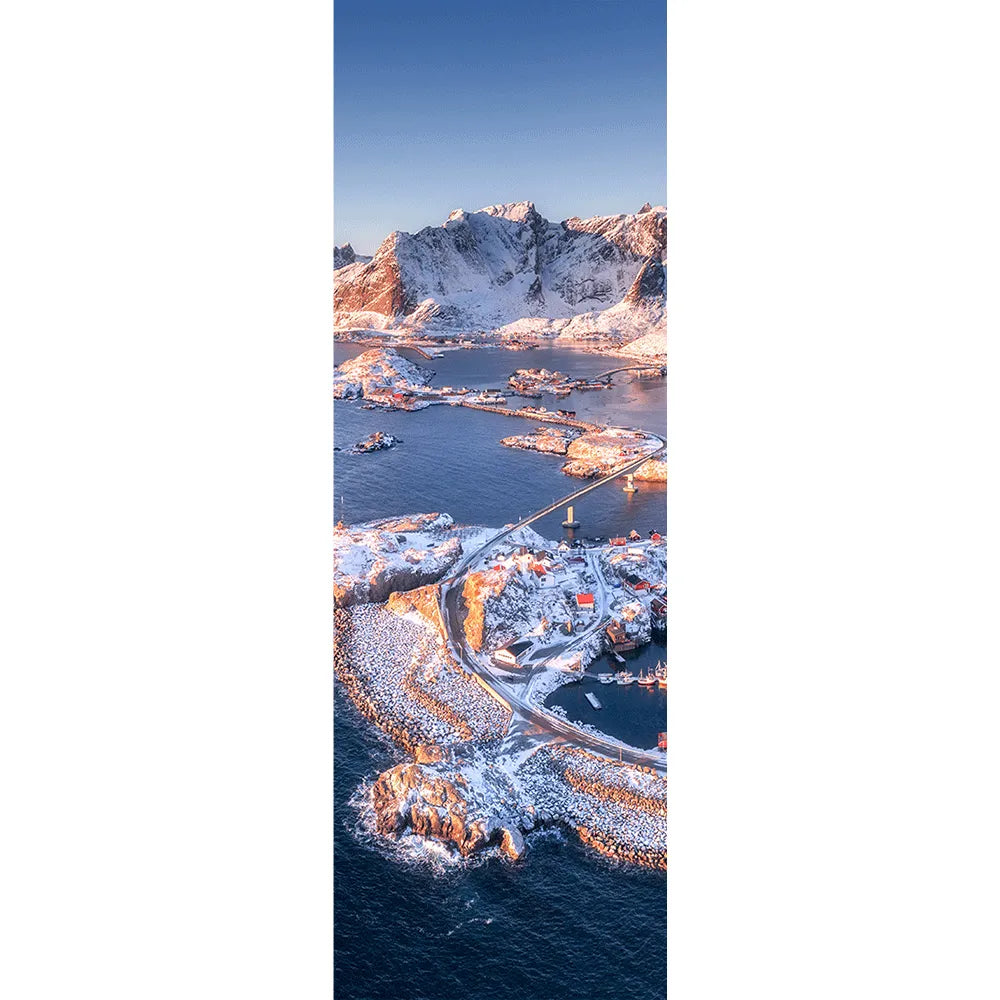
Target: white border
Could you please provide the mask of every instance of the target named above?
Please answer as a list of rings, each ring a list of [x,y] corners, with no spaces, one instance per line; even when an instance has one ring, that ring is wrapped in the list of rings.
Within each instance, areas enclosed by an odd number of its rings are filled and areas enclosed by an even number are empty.
[[[714,2],[690,4],[675,0],[669,11],[670,409],[670,811],[669,983],[671,1000],[706,997],[988,997],[1000,993],[995,957],[997,700],[998,412],[996,384],[998,177],[995,96],[999,91],[995,14],[968,2],[941,8],[893,3]]]
[[[332,986],[332,768],[330,575],[332,100],[330,3],[284,5],[184,0],[168,7],[99,1],[5,9],[0,58],[4,87],[4,365],[4,690],[0,701],[3,951],[0,991],[6,997],[329,997]]]

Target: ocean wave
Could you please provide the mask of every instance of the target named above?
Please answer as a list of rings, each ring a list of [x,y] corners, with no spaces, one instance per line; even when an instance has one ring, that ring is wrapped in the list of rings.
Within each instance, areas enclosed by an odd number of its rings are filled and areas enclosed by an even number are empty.
[[[446,936],[450,936],[458,930],[467,925],[479,923],[486,925],[489,925],[493,923],[493,917],[484,918],[480,917],[474,917],[461,922],[455,927],[448,931]]]

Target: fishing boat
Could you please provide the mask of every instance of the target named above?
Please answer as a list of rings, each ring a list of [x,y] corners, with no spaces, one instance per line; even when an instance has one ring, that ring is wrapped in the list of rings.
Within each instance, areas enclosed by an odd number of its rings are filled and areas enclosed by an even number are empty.
[[[665,689],[667,688],[667,665],[662,663],[658,663],[654,673],[658,686]]]
[[[610,684],[614,682],[615,678],[614,674],[610,672],[603,672],[598,674],[598,679],[600,683],[605,684]]]
[[[622,685],[629,685],[635,682],[635,675],[628,671],[620,671],[617,675],[617,684]]]
[[[657,682],[657,678],[652,674],[648,674],[641,672],[637,682],[642,686],[647,688],[655,686]]]

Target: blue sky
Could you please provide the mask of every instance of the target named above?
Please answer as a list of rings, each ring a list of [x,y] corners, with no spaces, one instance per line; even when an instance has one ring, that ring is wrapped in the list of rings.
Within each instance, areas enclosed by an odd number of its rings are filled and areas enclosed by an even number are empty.
[[[335,237],[338,244],[350,241],[358,252],[371,253],[389,232],[440,224],[454,208],[474,209],[497,202],[531,200],[549,220],[637,210],[644,201],[666,202],[666,0],[549,0],[494,2],[334,0],[334,125]]]

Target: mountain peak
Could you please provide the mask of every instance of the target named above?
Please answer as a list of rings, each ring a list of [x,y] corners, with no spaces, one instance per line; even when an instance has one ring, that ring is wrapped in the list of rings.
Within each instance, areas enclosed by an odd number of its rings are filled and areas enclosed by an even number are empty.
[[[354,263],[357,260],[356,255],[349,241],[342,246],[334,248],[334,269]]]
[[[652,211],[652,207],[648,201],[643,204],[643,206],[639,210],[638,214],[643,214]]]
[[[529,201],[522,201],[518,202],[499,204],[484,207],[478,211],[496,217],[504,218],[514,222],[532,222],[539,217],[533,202]]]

